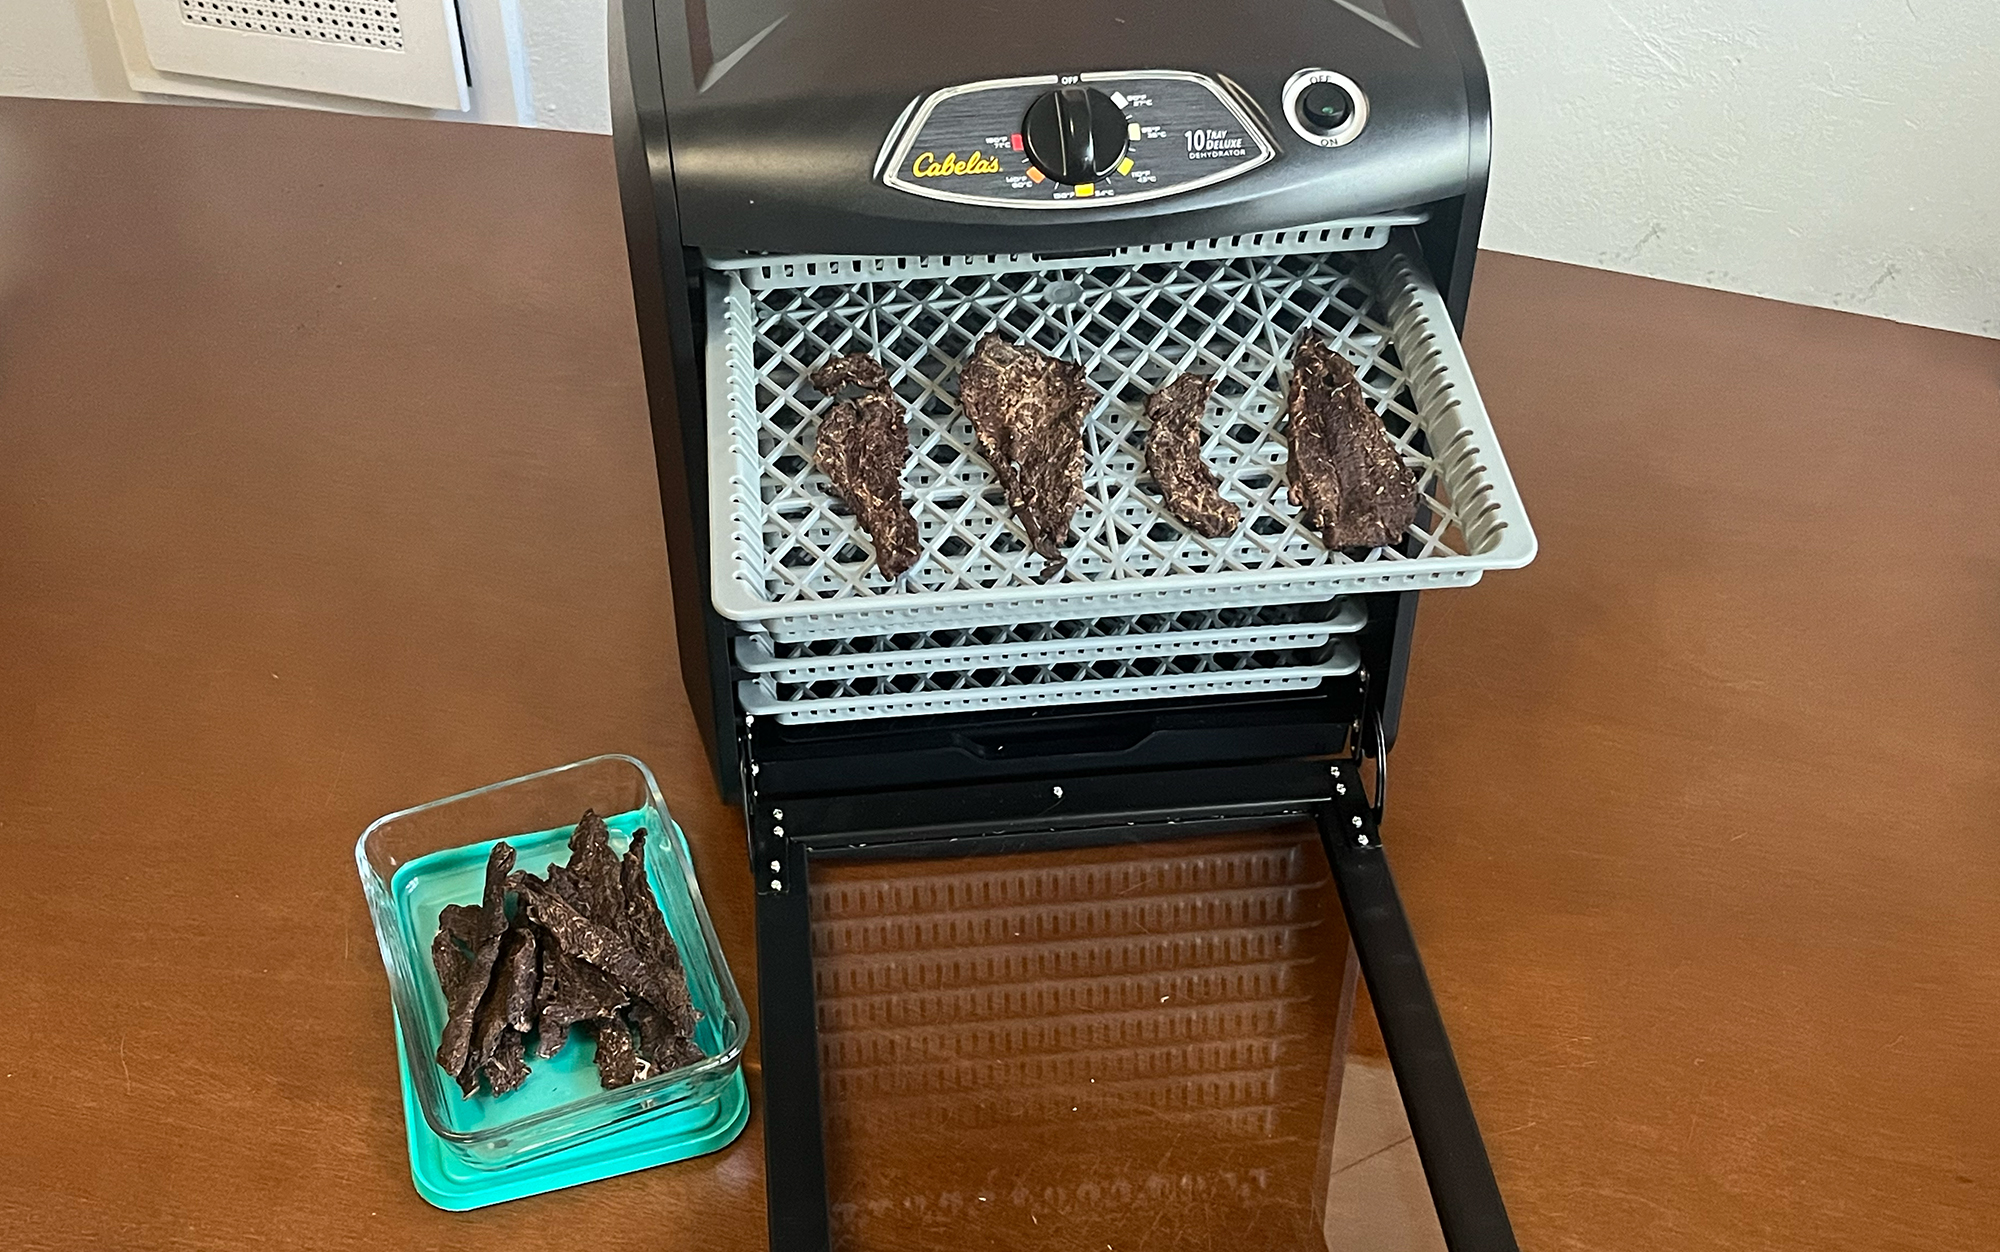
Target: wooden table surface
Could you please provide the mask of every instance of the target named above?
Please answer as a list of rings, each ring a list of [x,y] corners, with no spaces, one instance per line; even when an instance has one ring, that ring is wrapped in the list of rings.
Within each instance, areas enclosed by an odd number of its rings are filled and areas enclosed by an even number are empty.
[[[608,141],[599,137],[272,112],[0,100],[0,845],[7,874],[7,1048],[0,1050],[0,1245],[8,1248],[761,1247],[760,1127],[713,1157],[463,1216],[429,1209],[409,1184],[386,989],[350,853],[360,828],[386,810],[608,749],[650,761],[690,834],[722,939],[748,995],[755,973],[741,826],[707,780],[681,688]],[[2000,343],[1498,255],[1483,260],[1468,346],[1543,544],[1533,568],[1427,598],[1386,833],[1523,1246],[1541,1249],[1989,1249],[2000,1239]]]

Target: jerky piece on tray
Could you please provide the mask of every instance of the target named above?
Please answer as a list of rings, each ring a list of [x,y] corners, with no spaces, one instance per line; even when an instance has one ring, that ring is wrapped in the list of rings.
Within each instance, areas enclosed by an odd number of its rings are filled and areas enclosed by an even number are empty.
[[[1058,573],[1066,559],[1060,547],[1082,498],[1083,426],[1087,414],[1101,396],[1087,383],[1082,367],[1050,356],[1032,347],[1011,344],[991,332],[980,339],[960,373],[960,402],[974,426],[980,449],[994,471],[1031,546],[1045,558],[1044,579]]]
[[[1242,521],[1239,507],[1219,495],[1219,481],[1202,459],[1202,417],[1215,382],[1211,375],[1181,374],[1147,399],[1143,413],[1150,427],[1146,443],[1146,461],[1169,510],[1193,531],[1207,538],[1222,538],[1234,533]]]
[[[488,858],[477,932],[479,942],[458,986],[458,994],[449,998],[447,1017],[436,1056],[438,1065],[463,1081],[472,1047],[476,1017],[487,992],[508,926],[504,898],[516,855],[512,847],[503,841],[495,844]]]
[[[1329,549],[1382,547],[1400,541],[1414,519],[1418,485],[1378,416],[1368,408],[1352,364],[1316,337],[1308,335],[1295,352],[1288,404],[1290,498]]]
[[[910,454],[909,432],[901,405],[881,364],[865,353],[836,357],[811,373],[810,380],[815,388],[830,398],[847,385],[862,389],[860,398],[839,400],[820,421],[812,460],[867,530],[874,542],[876,561],[884,576],[893,580],[914,565],[920,553],[919,530],[903,498],[901,476]]]

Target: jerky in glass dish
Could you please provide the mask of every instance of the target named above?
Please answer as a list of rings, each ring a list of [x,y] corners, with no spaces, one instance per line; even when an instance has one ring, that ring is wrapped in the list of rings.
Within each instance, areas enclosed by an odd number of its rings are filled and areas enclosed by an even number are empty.
[[[684,838],[669,816],[651,773],[636,759],[612,754],[541,772],[387,815],[369,826],[356,847],[357,862],[388,976],[406,1079],[429,1129],[454,1156],[474,1168],[502,1168],[671,1115],[680,1122],[706,1105],[718,1106],[740,1063],[749,1020],[702,899]],[[635,832],[646,830],[643,861],[632,857],[630,887],[648,887],[679,957],[695,1019],[687,1062],[606,1089],[587,1031],[574,1029],[543,1058],[540,1038],[507,1032],[524,1044],[522,1057],[501,1050],[468,1093],[437,1060],[451,1016],[451,996],[467,973],[449,960],[433,959],[441,924],[461,936],[476,960],[478,942],[498,921],[483,916],[489,865],[498,842],[512,850],[514,881],[568,864],[578,816],[588,810],[603,817],[611,852],[624,863]],[[506,959],[507,929],[493,959]]]

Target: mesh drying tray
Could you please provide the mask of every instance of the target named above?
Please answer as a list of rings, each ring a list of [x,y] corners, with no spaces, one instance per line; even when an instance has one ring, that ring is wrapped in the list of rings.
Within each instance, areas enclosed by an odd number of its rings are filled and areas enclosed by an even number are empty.
[[[709,375],[712,596],[719,612],[782,640],[1306,600],[1348,593],[1459,585],[1532,559],[1536,542],[1441,300],[1407,240],[1386,219],[1116,251],[1100,257],[1048,260],[1027,256],[711,260]],[[1045,585],[955,396],[959,365],[989,329],[1081,363],[1104,398],[1086,424],[1084,490],[1063,572]],[[1348,355],[1418,478],[1425,508],[1401,549],[1377,549],[1358,559],[1324,548],[1286,496],[1283,418],[1291,352],[1302,333],[1320,333]],[[869,537],[809,461],[818,417],[827,404],[805,376],[831,356],[860,350],[881,359],[909,410],[913,455],[903,478],[925,545],[919,563],[895,586],[875,569]],[[1211,541],[1189,532],[1165,511],[1144,468],[1144,399],[1174,375],[1192,369],[1218,375],[1204,455],[1245,517],[1235,536]]]
[[[1340,642],[1314,649],[1280,649],[1129,656],[1048,663],[997,664],[989,659],[968,667],[785,683],[768,672],[737,684],[739,700],[746,713],[773,716],[784,724],[956,712],[1039,705],[1144,700],[1196,695],[1313,688],[1329,677],[1351,674],[1359,669],[1359,654],[1350,643]]]
[[[1298,605],[1255,606],[1003,626],[949,627],[927,632],[780,642],[760,633],[738,636],[735,649],[738,667],[782,684],[808,684],[822,681],[945,670],[1024,666],[1211,653],[1310,649],[1324,644],[1335,635],[1360,631],[1367,618],[1361,602],[1344,600]]]

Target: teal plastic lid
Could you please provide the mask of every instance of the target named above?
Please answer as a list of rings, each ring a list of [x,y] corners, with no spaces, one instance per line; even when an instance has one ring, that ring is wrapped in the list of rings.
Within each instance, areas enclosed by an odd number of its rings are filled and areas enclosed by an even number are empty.
[[[527,1161],[497,1169],[475,1169],[456,1156],[430,1131],[418,1107],[399,1028],[397,1034],[399,1067],[413,1182],[418,1193],[433,1206],[450,1211],[464,1211],[599,1180],[716,1151],[732,1142],[747,1123],[749,1109],[745,1079],[740,1070],[732,1074],[715,1100],[678,1111]]]

